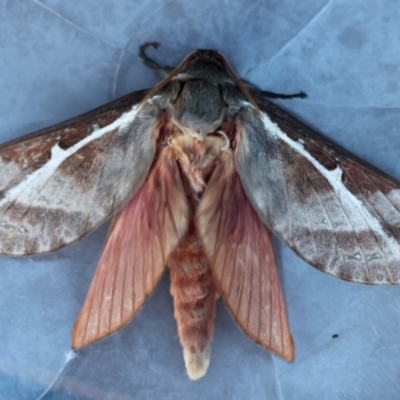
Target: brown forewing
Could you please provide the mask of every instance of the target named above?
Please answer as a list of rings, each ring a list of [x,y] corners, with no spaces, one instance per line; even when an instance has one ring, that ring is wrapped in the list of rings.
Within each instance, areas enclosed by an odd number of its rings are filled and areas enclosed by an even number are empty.
[[[107,132],[107,127],[141,100],[145,92],[134,93],[74,119],[0,146],[0,252],[7,254],[30,254],[54,250],[78,239],[96,227],[126,203],[144,180],[154,157],[157,137],[156,127],[159,115],[151,105],[140,110],[139,117],[132,120],[131,124],[120,129],[111,129]],[[99,128],[106,128],[106,133],[75,151],[49,174],[38,177],[26,184],[30,176],[51,165],[52,157],[57,157],[51,150],[61,153],[68,150]],[[18,188],[18,193],[8,200],[7,196],[11,194],[14,188]]]
[[[263,221],[304,260],[323,271],[344,279],[364,283],[398,283],[400,279],[399,257],[400,253],[400,184],[380,171],[328,141],[278,107],[255,95],[260,107],[287,137],[303,148],[325,171],[325,175],[335,174],[336,185],[342,185],[339,192],[314,164],[293,146],[282,140],[263,126],[261,119],[249,114],[243,116],[243,133],[238,142],[236,162],[246,192]]]

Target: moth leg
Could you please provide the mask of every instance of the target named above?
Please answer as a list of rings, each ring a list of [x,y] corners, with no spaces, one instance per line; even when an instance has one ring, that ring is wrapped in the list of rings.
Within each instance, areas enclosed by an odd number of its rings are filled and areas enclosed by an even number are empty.
[[[163,79],[167,77],[175,68],[168,66],[162,66],[153,59],[149,57],[146,53],[147,48],[152,48],[157,49],[160,43],[154,42],[147,42],[140,46],[138,55],[142,60],[143,64],[150,69],[154,70],[159,77]]]

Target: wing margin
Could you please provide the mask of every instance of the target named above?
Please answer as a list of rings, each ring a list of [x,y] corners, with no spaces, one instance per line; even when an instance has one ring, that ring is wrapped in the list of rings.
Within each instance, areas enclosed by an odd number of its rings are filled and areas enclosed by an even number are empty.
[[[161,110],[157,103],[150,100],[140,107],[136,105],[147,92],[142,91],[133,93],[81,116],[2,145],[0,151],[0,253],[15,255],[39,253],[57,249],[71,243],[93,230],[125,205],[142,184],[149,170],[155,156]]]
[[[261,117],[247,107],[241,114],[241,130],[239,134],[236,161],[242,183],[247,195],[263,221],[305,261],[323,271],[346,280],[372,284],[391,284],[400,282],[400,184],[390,177],[327,140],[273,104],[256,95],[256,100],[262,112]]]

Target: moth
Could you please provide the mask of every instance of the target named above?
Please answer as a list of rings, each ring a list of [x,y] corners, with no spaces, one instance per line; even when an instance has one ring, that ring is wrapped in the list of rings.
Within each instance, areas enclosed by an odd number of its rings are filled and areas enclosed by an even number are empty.
[[[392,284],[400,281],[400,183],[331,143],[269,101],[266,93],[237,77],[223,56],[216,51],[198,50],[190,55],[159,84],[151,90],[137,91],[81,116],[2,145],[0,149],[0,253],[12,255],[34,254],[56,250],[77,240],[112,217],[107,240],[90,288],[72,332],[72,348],[78,349],[113,333],[130,321],[141,308],[168,265],[179,336],[189,377],[196,380],[205,374],[209,364],[216,301],[221,295],[238,325],[247,335],[262,346],[288,361],[294,360],[294,344],[290,332],[271,240],[271,230],[309,264],[322,271],[345,280],[370,284]],[[141,54],[147,65],[160,67],[143,53],[149,44],[142,47]]]

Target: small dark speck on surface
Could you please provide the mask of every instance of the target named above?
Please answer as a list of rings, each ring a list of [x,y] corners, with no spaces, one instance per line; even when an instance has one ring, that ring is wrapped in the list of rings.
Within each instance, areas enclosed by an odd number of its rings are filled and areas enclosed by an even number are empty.
[[[360,49],[364,46],[367,41],[367,37],[360,31],[355,27],[353,26],[349,26],[345,28],[344,28],[342,32],[338,37],[339,41],[345,46],[352,49]]]

